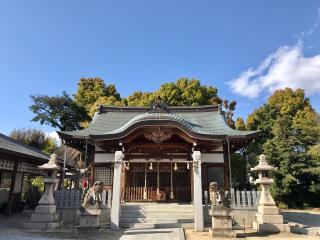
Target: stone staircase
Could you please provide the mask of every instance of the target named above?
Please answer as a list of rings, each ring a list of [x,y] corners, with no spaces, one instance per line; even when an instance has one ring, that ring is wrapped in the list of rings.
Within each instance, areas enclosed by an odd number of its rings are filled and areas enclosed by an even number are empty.
[[[189,204],[165,203],[129,203],[121,208],[120,225],[121,228],[133,228],[137,229],[146,228],[175,228],[180,227],[189,228],[193,228],[194,220],[194,212],[193,205]]]

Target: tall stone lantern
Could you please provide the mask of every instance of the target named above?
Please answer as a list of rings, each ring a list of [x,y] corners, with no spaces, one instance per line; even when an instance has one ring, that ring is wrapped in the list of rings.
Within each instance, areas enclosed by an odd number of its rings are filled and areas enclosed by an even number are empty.
[[[256,215],[256,222],[253,223],[253,227],[260,232],[275,232],[286,231],[286,226],[283,222],[283,216],[279,214],[279,210],[274,201],[270,193],[270,188],[274,180],[269,177],[270,172],[277,169],[267,163],[265,155],[259,155],[259,164],[255,167],[250,170],[258,173],[258,178],[255,182],[255,184],[260,184],[261,188],[261,193],[258,206],[258,211]]]
[[[50,156],[49,162],[38,167],[44,171],[45,175],[43,179],[45,186],[45,190],[34,212],[31,216],[30,222],[25,224],[26,228],[35,229],[41,229],[45,230],[48,229],[52,229],[60,227],[59,214],[56,213],[56,209],[55,200],[53,195],[55,186],[58,182],[57,175],[57,171],[59,168],[56,163],[57,159],[56,153]]]

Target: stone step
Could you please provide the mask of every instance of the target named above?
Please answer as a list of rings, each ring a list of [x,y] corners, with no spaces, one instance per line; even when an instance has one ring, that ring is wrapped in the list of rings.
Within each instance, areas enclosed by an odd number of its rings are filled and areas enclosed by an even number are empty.
[[[158,217],[167,218],[194,218],[194,214],[192,213],[164,213],[158,212],[152,213],[148,212],[144,213],[130,212],[122,212],[121,214],[121,218],[154,218]]]
[[[189,204],[150,204],[132,205],[129,204],[122,206],[122,208],[131,209],[159,209],[163,208],[170,209],[193,209],[193,205]]]
[[[175,211],[179,212],[180,211],[194,211],[194,208],[168,208],[163,207],[159,208],[121,208],[121,210],[130,211]]]
[[[168,223],[170,224],[162,223],[156,223],[158,224],[152,223],[120,223],[120,227],[126,229],[146,229],[165,228],[185,228],[190,229],[194,228],[194,223]]]
[[[120,223],[161,223],[165,224],[178,223],[193,223],[194,221],[194,219],[192,218],[181,219],[171,218],[120,218]]]

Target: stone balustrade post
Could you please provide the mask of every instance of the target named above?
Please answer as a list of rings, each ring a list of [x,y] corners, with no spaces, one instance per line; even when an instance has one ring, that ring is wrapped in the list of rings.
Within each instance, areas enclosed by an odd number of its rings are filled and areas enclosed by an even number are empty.
[[[201,152],[199,151],[194,151],[192,155],[193,161],[193,176],[194,196],[193,200],[194,208],[194,215],[195,220],[194,227],[195,231],[200,232],[202,232],[204,229],[203,209],[202,198],[202,189],[201,168]]]

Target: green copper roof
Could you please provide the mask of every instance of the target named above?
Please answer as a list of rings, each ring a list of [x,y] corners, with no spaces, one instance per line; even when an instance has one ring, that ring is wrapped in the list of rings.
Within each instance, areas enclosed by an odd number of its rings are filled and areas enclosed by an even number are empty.
[[[192,133],[203,136],[223,136],[223,138],[233,138],[231,137],[245,138],[252,135],[256,135],[257,131],[241,131],[230,128],[226,123],[224,113],[220,110],[219,106],[178,107],[167,107],[165,111],[153,111],[149,108],[137,107],[111,107],[105,106],[101,108],[99,113],[96,113],[90,125],[87,129],[76,131],[62,132],[61,136],[71,136],[77,138],[88,138],[98,136],[119,136],[127,130],[136,126],[152,124],[160,124],[163,122],[172,123]]]

